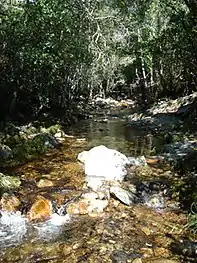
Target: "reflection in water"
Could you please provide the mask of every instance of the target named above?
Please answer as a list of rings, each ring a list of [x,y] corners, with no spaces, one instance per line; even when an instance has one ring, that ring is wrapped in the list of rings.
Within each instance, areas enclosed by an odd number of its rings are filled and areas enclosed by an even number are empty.
[[[66,133],[69,133],[76,136],[81,136],[86,137],[89,143],[89,148],[103,144],[108,147],[116,149],[129,156],[135,156],[144,155],[149,156],[157,143],[157,139],[153,137],[153,135],[132,127],[128,127],[124,124],[124,120],[120,119],[108,119],[107,123],[99,121],[89,120],[82,121],[71,127],[66,129]]]

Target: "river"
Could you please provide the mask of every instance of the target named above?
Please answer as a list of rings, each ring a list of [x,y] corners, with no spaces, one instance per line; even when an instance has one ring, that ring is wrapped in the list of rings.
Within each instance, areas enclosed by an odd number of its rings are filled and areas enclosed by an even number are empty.
[[[84,190],[84,174],[82,165],[76,159],[77,154],[82,151],[101,144],[120,151],[128,156],[139,156],[144,155],[148,160],[162,152],[165,140],[161,137],[156,137],[149,132],[134,128],[125,125],[124,114],[112,113],[98,116],[92,119],[84,120],[64,129],[67,134],[74,136],[66,139],[61,148],[52,150],[34,160],[13,169],[12,174],[18,175],[23,179],[20,191],[8,193],[8,202],[13,194],[20,202],[19,211],[13,212],[3,212],[0,221],[0,262],[58,262],[112,262],[157,263],[195,262],[195,256],[193,252],[185,254],[188,257],[182,256],[185,247],[181,247],[181,241],[192,237],[194,241],[196,236],[187,229],[187,214],[179,207],[177,194],[171,192],[173,180],[176,176],[168,165],[161,163],[152,165],[132,171],[148,189],[147,194],[162,194],[166,204],[159,208],[146,204],[136,203],[128,207],[112,197],[107,208],[99,214],[93,213],[68,216],[63,208],[69,200],[75,200]],[[55,216],[50,219],[43,222],[35,222],[29,221],[26,214],[38,196],[42,196],[52,203],[55,215],[59,212],[58,220]],[[40,182],[45,182],[43,186]],[[50,186],[46,182],[51,182]]]

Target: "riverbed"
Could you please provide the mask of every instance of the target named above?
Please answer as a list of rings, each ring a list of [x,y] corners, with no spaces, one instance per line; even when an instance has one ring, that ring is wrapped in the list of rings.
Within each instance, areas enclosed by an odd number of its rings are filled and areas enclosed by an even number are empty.
[[[153,156],[162,152],[165,142],[162,137],[156,137],[149,132],[125,125],[124,115],[113,114],[101,115],[78,123],[69,127],[65,127],[65,132],[72,137],[68,137],[59,149],[53,149],[36,159],[25,164],[11,169],[10,173],[22,177],[22,184],[19,191],[8,193],[8,202],[13,195],[20,201],[19,210],[12,212],[3,212],[0,221],[0,262],[100,262],[132,262],[136,263],[157,262],[163,263],[190,262],[195,262],[195,245],[196,236],[187,227],[187,213],[181,209],[178,196],[171,191],[174,180],[178,176],[166,162],[149,162],[148,167],[132,169],[132,174],[140,178],[141,182],[148,187],[152,185],[166,185],[162,192],[165,203],[160,208],[143,203],[136,203],[130,206],[124,204],[112,197],[106,209],[102,213],[78,214],[68,215],[64,207],[68,203],[78,199],[84,191],[85,176],[82,164],[77,161],[77,155],[84,150],[88,150],[94,146],[103,145],[121,152],[128,156],[145,156],[147,160],[154,160]],[[28,219],[27,214],[31,206],[35,201],[38,195],[53,203],[54,215],[59,215],[43,222],[33,222]],[[182,245],[188,240],[188,246]],[[150,192],[154,190],[150,187]]]

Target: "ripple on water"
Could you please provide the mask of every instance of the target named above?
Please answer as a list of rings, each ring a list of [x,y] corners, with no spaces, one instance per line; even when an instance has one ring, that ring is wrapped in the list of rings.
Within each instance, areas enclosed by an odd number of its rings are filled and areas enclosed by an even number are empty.
[[[65,223],[69,223],[71,219],[68,215],[62,216],[55,214],[52,215],[51,219],[44,222],[36,223],[30,223],[19,211],[15,212],[4,212],[4,211],[0,213],[1,217],[0,218],[0,249],[3,248],[15,246],[25,241],[27,242],[30,241],[32,242],[37,241],[50,241],[58,237],[62,231],[62,227]]]
[[[20,212],[3,212],[1,213],[0,222],[0,246],[1,248],[15,245],[20,243],[25,235],[27,231],[27,220],[26,218],[22,216]]]

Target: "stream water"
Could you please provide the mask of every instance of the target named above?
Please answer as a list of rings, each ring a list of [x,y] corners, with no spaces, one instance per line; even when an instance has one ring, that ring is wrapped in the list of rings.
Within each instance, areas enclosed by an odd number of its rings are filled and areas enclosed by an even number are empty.
[[[186,215],[178,208],[168,209],[156,210],[149,206],[137,204],[129,208],[112,198],[109,206],[104,213],[97,215],[90,215],[69,216],[62,213],[54,213],[52,218],[44,222],[36,223],[29,222],[25,215],[21,212],[2,212],[0,220],[0,262],[117,262],[132,262],[137,259],[142,260],[137,262],[154,262],[158,259],[167,259],[175,261],[157,261],[161,262],[195,262],[189,259],[182,259],[172,253],[170,246],[174,239],[179,240],[181,236],[186,235]],[[45,155],[12,171],[18,175],[22,175],[23,181],[20,193],[14,193],[20,199],[21,207],[28,209],[37,195],[41,195],[55,203],[61,209],[67,200],[69,200],[83,192],[84,176],[82,166],[76,162],[76,157],[79,152],[101,144],[120,151],[128,156],[142,156],[151,157],[162,150],[164,145],[163,138],[155,137],[151,134],[134,128],[125,126],[123,116],[113,113],[88,120],[84,120],[70,127],[65,127],[65,132],[76,137],[66,140],[60,150],[52,150]],[[145,183],[157,181],[160,177],[166,179],[172,173],[168,169],[159,167],[150,167],[142,171],[136,171],[145,179]],[[41,179],[53,182],[52,187],[37,187]],[[171,203],[168,197],[167,202]]]

